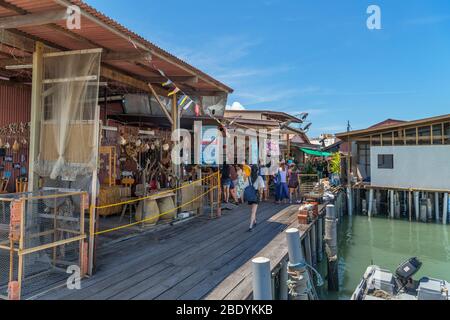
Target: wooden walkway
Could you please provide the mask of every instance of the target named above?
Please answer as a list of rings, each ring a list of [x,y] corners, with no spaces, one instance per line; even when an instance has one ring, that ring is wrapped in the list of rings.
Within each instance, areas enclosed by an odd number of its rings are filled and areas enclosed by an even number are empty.
[[[82,281],[82,289],[73,291],[63,288],[53,290],[39,297],[39,299],[88,300],[103,300],[162,299],[166,300],[177,299],[196,300],[204,298],[225,279],[245,264],[287,228],[296,214],[295,207],[282,206],[269,203],[260,204],[258,215],[258,224],[253,232],[247,232],[249,221],[249,206],[242,205],[231,211],[224,211],[221,219],[211,220],[200,218],[162,230],[142,235],[101,249],[99,253],[97,273],[92,277]]]

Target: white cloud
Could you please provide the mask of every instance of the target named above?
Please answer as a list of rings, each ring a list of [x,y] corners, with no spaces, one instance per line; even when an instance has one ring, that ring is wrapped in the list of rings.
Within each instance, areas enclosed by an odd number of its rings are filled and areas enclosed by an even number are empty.
[[[245,108],[242,104],[238,102],[234,102],[231,106],[229,105],[227,105],[226,110],[231,110],[236,111],[245,110]]]

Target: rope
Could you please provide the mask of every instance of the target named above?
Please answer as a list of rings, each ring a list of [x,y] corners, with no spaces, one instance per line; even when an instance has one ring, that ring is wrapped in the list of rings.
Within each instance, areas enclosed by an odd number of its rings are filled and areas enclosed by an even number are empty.
[[[94,235],[100,235],[116,231],[127,228],[129,228],[136,225],[142,224],[146,222],[151,221],[171,213],[188,205],[202,198],[206,195],[210,193],[218,188],[218,186],[215,186],[209,190],[198,197],[182,205],[156,216],[137,222],[122,226],[94,233]]]
[[[163,192],[137,199],[121,202],[119,203],[95,207],[95,209],[105,209],[128,204],[139,202],[145,200],[150,200],[163,195],[169,194],[182,189],[185,188],[189,187],[192,185],[197,184],[213,177],[217,176],[217,173],[216,173],[209,176],[191,183],[191,184],[179,187],[174,189],[163,191]]]

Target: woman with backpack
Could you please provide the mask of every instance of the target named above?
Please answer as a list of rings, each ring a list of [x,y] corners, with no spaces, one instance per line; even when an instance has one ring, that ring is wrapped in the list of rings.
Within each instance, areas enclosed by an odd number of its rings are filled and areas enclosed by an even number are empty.
[[[251,169],[251,174],[249,178],[249,184],[246,188],[244,192],[244,197],[245,199],[251,207],[251,214],[249,232],[252,232],[257,223],[257,210],[260,202],[258,188],[259,190],[259,169],[257,165],[253,165]]]

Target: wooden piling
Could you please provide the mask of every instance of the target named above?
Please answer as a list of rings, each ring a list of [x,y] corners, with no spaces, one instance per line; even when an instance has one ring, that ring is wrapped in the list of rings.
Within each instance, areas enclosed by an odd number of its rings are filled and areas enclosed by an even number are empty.
[[[328,260],[328,291],[339,291],[338,270],[338,259],[337,236],[337,223],[335,205],[328,205],[326,209],[327,212],[325,222],[325,233],[326,249]]]
[[[436,223],[439,223],[440,208],[439,207],[439,193],[437,192],[435,192],[435,219]]]
[[[323,217],[320,217],[318,220],[318,260],[320,263],[323,259],[323,221],[324,223]]]
[[[306,258],[307,264],[309,264],[311,266],[313,265],[312,256],[311,244],[311,240],[310,231],[309,231],[304,239],[305,249],[306,254]]]
[[[443,206],[443,224],[445,225],[447,224],[448,212],[448,203],[449,195],[448,193],[444,193]]]

